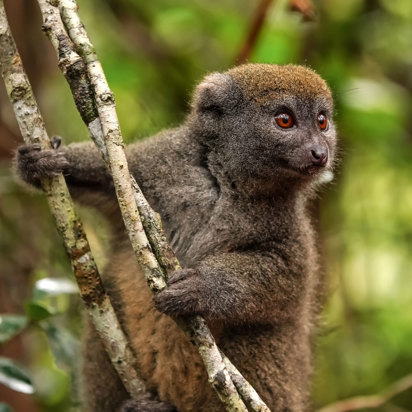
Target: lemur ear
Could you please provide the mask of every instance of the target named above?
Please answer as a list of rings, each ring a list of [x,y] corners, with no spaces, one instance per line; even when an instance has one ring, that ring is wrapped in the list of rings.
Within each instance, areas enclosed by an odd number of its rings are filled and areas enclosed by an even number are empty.
[[[218,114],[222,114],[236,106],[239,96],[239,92],[235,86],[232,78],[229,74],[216,73],[212,73],[205,78],[197,87],[195,91],[192,103],[192,108],[199,112],[213,112]]]

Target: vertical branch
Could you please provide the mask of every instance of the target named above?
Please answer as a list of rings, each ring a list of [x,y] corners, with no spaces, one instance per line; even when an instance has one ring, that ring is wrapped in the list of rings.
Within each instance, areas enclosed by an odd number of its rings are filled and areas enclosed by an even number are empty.
[[[134,252],[153,291],[159,291],[166,286],[162,272],[152,252],[151,247],[144,231],[136,203],[119,124],[115,107],[115,100],[105,78],[102,67],[96,56],[94,49],[78,16],[76,3],[72,1],[60,1],[60,11],[70,38],[85,64],[91,85],[92,92],[101,124],[101,134],[107,150],[107,158],[121,212]],[[50,8],[46,0],[39,0],[39,4],[42,10],[46,7]]]
[[[255,390],[246,380],[239,372],[227,357],[221,352],[223,359],[231,377],[237,389],[243,400],[247,406],[251,411],[258,412],[271,412],[267,406],[261,399],[258,394]]]
[[[257,43],[263,28],[270,8],[274,0],[261,0],[252,18],[248,32],[244,43],[235,60],[235,64],[238,65],[246,63],[249,59]],[[308,21],[313,20],[315,13],[315,8],[311,0],[288,0],[290,10],[298,12],[302,14],[304,20]]]
[[[55,219],[58,231],[61,236],[79,287],[81,297],[94,324],[105,346],[107,352],[113,364],[131,396],[138,397],[145,390],[144,385],[139,379],[134,368],[134,361],[133,356],[104,288],[81,223],[76,213],[63,176],[61,174],[49,179],[41,179],[41,185],[46,195],[50,209]],[[3,0],[0,0],[0,62],[1,70],[9,98],[13,106],[22,135],[26,144],[38,144],[43,150],[51,149],[50,141],[45,128],[44,122],[39,110],[8,25],[4,8]]]
[[[247,62],[258,40],[259,35],[263,27],[266,17],[273,0],[261,0],[252,19],[249,30],[242,48],[235,59],[235,63],[239,65]]]

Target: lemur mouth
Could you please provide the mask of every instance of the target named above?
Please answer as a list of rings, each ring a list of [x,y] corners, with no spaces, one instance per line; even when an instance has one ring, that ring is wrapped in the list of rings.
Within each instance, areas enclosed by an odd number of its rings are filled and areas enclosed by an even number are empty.
[[[309,165],[298,167],[294,165],[293,165],[285,159],[281,159],[282,168],[296,173],[301,176],[314,176],[326,170],[326,165],[309,164]]]
[[[316,174],[325,170],[325,165],[309,165],[309,166],[298,168],[297,171],[302,174],[305,175],[311,176]]]

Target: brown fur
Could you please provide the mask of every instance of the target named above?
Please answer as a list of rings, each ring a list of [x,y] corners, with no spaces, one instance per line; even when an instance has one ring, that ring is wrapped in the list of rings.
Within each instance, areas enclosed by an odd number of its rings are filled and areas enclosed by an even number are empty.
[[[227,72],[236,80],[234,81],[244,90],[244,94],[259,104],[264,104],[269,101],[277,98],[281,95],[297,95],[306,98],[312,99],[318,96],[326,97],[332,102],[332,95],[325,81],[318,76],[310,69],[306,67],[293,65],[278,66],[267,64],[260,64],[258,65],[247,65],[235,67]]]
[[[198,353],[171,319],[160,311],[175,316],[199,314],[206,318],[220,347],[250,382],[273,411],[305,411],[308,406],[308,383],[310,372],[310,339],[315,319],[315,296],[319,286],[317,255],[313,233],[305,205],[325,171],[332,169],[337,138],[333,123],[331,94],[324,81],[311,70],[297,66],[245,65],[221,74],[210,74],[196,89],[192,110],[183,126],[127,148],[130,168],[152,206],[161,215],[166,233],[184,269],[172,275],[167,288],[152,298],[121,226],[111,181],[95,148],[88,144],[75,144],[42,157],[26,147],[19,156],[18,167],[25,180],[37,184],[30,177],[34,171],[36,177],[64,169],[73,196],[87,204],[97,207],[110,219],[114,229],[113,254],[103,279],[137,358],[139,373],[149,387],[145,399],[124,404],[124,411],[168,410],[209,412],[225,410],[210,386]],[[112,411],[117,409],[128,396],[107,358],[93,328],[89,326],[84,351],[84,392],[89,411]],[[295,128],[279,129],[273,118],[286,110],[295,118]],[[314,149],[319,145],[328,153],[328,163],[320,165],[313,158]],[[318,113],[325,113],[330,127],[322,132],[317,123]],[[37,156],[42,167],[36,166]]]

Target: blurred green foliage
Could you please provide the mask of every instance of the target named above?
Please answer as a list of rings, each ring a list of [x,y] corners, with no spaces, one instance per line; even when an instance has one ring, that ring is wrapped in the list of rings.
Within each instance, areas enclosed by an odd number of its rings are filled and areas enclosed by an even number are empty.
[[[328,299],[316,346],[313,404],[317,407],[351,396],[378,393],[395,381],[412,372],[412,183],[412,2],[408,0],[319,0],[315,2],[317,14],[315,21],[304,22],[301,15],[288,10],[286,0],[274,2],[250,60],[254,62],[297,63],[310,65],[326,79],[333,89],[336,105],[336,116],[341,142],[341,164],[321,203],[319,218],[320,238],[328,280]],[[196,83],[205,73],[230,67],[243,43],[257,2],[244,0],[186,0],[142,2],[138,0],[79,0],[81,16],[94,43],[117,101],[118,112],[125,139],[131,141],[180,123],[188,109],[191,91]],[[69,411],[70,397],[76,402],[68,383],[74,371],[68,366],[75,357],[65,336],[79,335],[79,300],[64,293],[50,307],[40,299],[29,300],[32,286],[41,277],[70,277],[70,270],[41,194],[28,194],[13,182],[7,165],[0,173],[0,267],[10,295],[29,319],[29,330],[21,335],[28,354],[25,361],[32,373],[38,407],[42,411]],[[62,135],[66,143],[87,138],[87,132],[74,107],[68,88],[57,69],[40,86],[38,97],[50,134]],[[94,217],[83,211],[89,236],[100,264],[104,263],[104,243]],[[412,390],[408,389],[378,411],[412,410]],[[57,368],[46,342],[46,335],[51,341],[53,350],[63,371]],[[7,333],[18,332],[24,325],[14,318]],[[16,282],[19,278],[26,285],[23,293]]]

